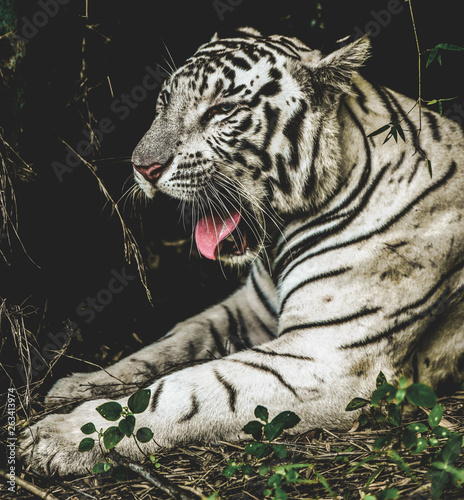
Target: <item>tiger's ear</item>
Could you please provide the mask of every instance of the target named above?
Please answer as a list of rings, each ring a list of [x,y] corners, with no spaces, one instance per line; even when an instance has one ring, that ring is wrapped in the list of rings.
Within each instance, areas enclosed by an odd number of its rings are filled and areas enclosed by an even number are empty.
[[[306,61],[308,66],[313,74],[313,85],[321,87],[319,90],[329,94],[333,99],[334,95],[349,92],[353,75],[365,62],[370,55],[371,44],[368,36],[363,36],[357,40],[333,52],[327,56],[321,58],[317,61],[311,60]]]

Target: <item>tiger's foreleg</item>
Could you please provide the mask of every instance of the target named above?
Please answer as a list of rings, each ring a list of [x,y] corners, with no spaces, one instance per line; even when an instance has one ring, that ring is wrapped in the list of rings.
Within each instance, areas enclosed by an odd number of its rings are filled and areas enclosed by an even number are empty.
[[[99,397],[115,398],[125,394],[129,394],[141,387],[148,385],[165,374],[189,365],[223,357],[227,355],[262,343],[273,338],[277,329],[277,300],[274,285],[261,264],[256,264],[245,285],[224,301],[189,319],[176,325],[169,333],[159,340],[104,370],[90,373],[78,373],[58,381],[49,392],[46,402],[51,403],[73,400],[81,400]]]

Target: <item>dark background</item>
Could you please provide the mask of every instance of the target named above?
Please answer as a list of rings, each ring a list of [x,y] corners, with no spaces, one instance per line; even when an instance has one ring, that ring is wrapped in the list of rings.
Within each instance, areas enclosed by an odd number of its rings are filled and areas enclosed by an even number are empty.
[[[178,66],[216,31],[226,33],[238,26],[252,26],[267,34],[277,33],[298,37],[313,48],[328,52],[336,48],[335,40],[372,29],[373,56],[363,71],[364,76],[416,98],[418,94],[417,52],[408,4],[400,0],[319,1],[271,1],[233,0],[189,2],[137,0],[129,3],[116,0],[71,0],[34,2],[0,0],[0,51],[0,131],[4,140],[29,164],[34,174],[27,172],[5,143],[0,150],[16,193],[20,242],[10,227],[10,245],[3,231],[0,243],[0,294],[12,315],[15,306],[20,306],[30,338],[40,354],[52,335],[59,338],[66,320],[74,321],[82,332],[73,339],[67,353],[105,364],[154,340],[176,323],[218,300],[235,288],[240,276],[198,257],[188,244],[171,244],[189,237],[190,228],[182,229],[176,202],[161,197],[149,204],[120,203],[127,226],[133,231],[145,260],[153,305],[149,303],[134,264],[125,263],[121,226],[101,192],[92,172],[82,163],[63,175],[60,183],[51,163],[65,161],[67,152],[62,140],[75,148],[89,128],[89,111],[93,128],[103,119],[110,119],[114,130],[104,135],[100,145],[87,157],[116,201],[130,185],[130,154],[152,121],[157,91],[152,91],[125,116],[114,112],[115,101],[142,83],[148,65],[155,70],[157,63],[168,69],[169,53]],[[464,46],[461,11],[455,1],[428,2],[420,0],[412,3],[422,52],[442,42]],[[435,63],[425,70],[426,54],[423,58],[423,95],[424,99],[459,97],[443,106],[447,114],[461,123],[464,118],[452,105],[463,105],[463,52],[445,52],[442,67]],[[120,293],[114,293],[107,305],[83,316],[77,313],[82,304],[107,289],[114,271],[123,271],[132,278]],[[0,355],[2,363],[18,385],[22,382],[15,367],[18,362],[7,316],[0,324],[4,341]],[[89,368],[81,362],[62,357],[54,368],[53,378]],[[37,352],[35,378],[45,375]],[[11,30],[28,41],[23,44],[7,33]],[[46,8],[53,14],[37,15]],[[10,191],[4,195],[11,206]]]

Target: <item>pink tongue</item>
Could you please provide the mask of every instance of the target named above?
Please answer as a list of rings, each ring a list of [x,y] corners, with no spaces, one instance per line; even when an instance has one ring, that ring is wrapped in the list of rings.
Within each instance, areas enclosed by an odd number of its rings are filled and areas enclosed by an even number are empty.
[[[230,215],[222,217],[216,216],[208,216],[200,220],[197,224],[195,230],[195,237],[198,250],[204,256],[215,261],[217,257],[217,250],[221,242],[231,234],[235,230],[241,219],[241,215],[234,210]]]

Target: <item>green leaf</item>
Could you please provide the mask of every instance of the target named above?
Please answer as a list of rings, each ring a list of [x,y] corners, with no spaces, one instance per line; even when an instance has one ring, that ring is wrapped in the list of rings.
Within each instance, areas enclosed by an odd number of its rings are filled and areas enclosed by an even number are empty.
[[[287,450],[285,446],[283,445],[273,445],[272,448],[277,458],[285,458],[287,455]]]
[[[386,398],[391,400],[395,397],[397,389],[393,385],[388,383],[384,383],[375,390],[373,395],[371,399],[371,406],[377,406],[381,399]]]
[[[355,398],[350,401],[345,409],[345,411],[353,411],[364,407],[370,403],[368,400],[361,398],[356,397],[358,398]]]
[[[258,405],[255,409],[254,413],[256,417],[257,418],[267,423],[269,418],[269,414],[267,408],[263,407],[265,406]]]
[[[262,435],[262,430],[264,426],[261,422],[254,420],[256,421],[251,421],[246,424],[243,428],[242,430],[247,434],[251,434],[253,438],[257,441],[261,439]]]
[[[264,463],[259,467],[258,472],[260,476],[262,476],[266,475],[269,471],[270,469],[270,465],[266,463]]]
[[[444,405],[439,403],[435,405],[435,406],[431,411],[428,417],[428,422],[431,428],[433,429],[438,426],[442,418],[444,411]]]
[[[80,429],[84,434],[91,434],[96,431],[95,425],[92,423],[86,423],[88,424],[84,424]]]
[[[270,446],[268,444],[256,442],[249,442],[245,448],[245,453],[254,456],[259,459],[260,459],[269,454],[270,450]]]
[[[278,474],[274,474],[270,476],[270,477],[267,484],[272,488],[274,488],[280,484],[281,484],[283,477],[282,475]]]
[[[441,43],[437,45],[437,47],[444,50],[455,51],[464,51],[464,47],[462,47],[455,45],[445,43]]]
[[[433,61],[437,55],[440,47],[436,46],[431,50],[426,64],[426,68],[430,67],[429,66]]]
[[[398,387],[401,389],[405,389],[407,386],[407,381],[406,377],[402,375],[399,379],[398,383]]]
[[[228,465],[230,466],[224,467],[226,468],[222,471],[222,475],[228,478],[233,476],[238,470],[239,468],[236,466]]]
[[[421,432],[419,433],[427,432],[428,430],[427,426],[425,424],[415,422],[417,423],[412,423],[407,426],[407,429],[416,433]]]
[[[110,426],[103,434],[103,443],[106,449],[111,449],[117,445],[123,438],[125,436],[121,432],[118,427],[114,426]]]
[[[380,371],[376,379],[376,388],[377,388],[386,383],[387,383],[387,381],[386,377],[382,371]]]
[[[414,474],[411,469],[403,459],[397,452],[393,450],[389,450],[388,453],[390,460],[403,470],[416,482],[417,482],[417,480]]]
[[[434,435],[438,438],[445,438],[449,437],[451,433],[448,429],[441,426],[438,426],[433,429],[433,431]]]
[[[299,476],[297,471],[293,469],[291,469],[287,471],[286,478],[287,482],[295,482],[297,481]]]
[[[147,408],[150,401],[151,392],[150,389],[143,389],[136,392],[130,396],[127,403],[130,410],[134,413],[140,413],[144,412]]]
[[[433,177],[432,166],[431,162],[427,157],[426,162],[427,166],[430,177],[431,178]]]
[[[398,402],[398,404],[401,404],[403,401],[406,395],[406,389],[398,389],[398,390],[396,393],[396,398]]]
[[[414,455],[416,455],[420,453],[426,449],[427,445],[428,444],[426,439],[423,437],[421,437],[417,439],[417,443],[414,449],[411,450],[411,454]]]
[[[326,479],[319,473],[315,470],[314,471],[314,472],[319,481],[326,490],[332,497],[332,498],[336,499],[337,497],[330,487]]]
[[[387,488],[377,494],[377,499],[380,500],[395,499],[399,498],[399,492],[397,489]]]
[[[386,124],[388,125],[383,126],[371,133],[366,137],[370,138],[368,137],[373,137],[380,134],[389,129],[390,129],[390,124]]]
[[[277,415],[272,421],[265,425],[263,431],[266,438],[270,441],[275,439],[282,434],[284,430],[291,428],[298,424],[300,422],[300,418],[294,413],[290,411],[285,411]]]
[[[146,443],[150,441],[153,437],[153,433],[150,429],[146,427],[142,427],[137,430],[136,435],[137,440],[142,443]]]
[[[274,498],[274,500],[287,500],[288,498],[287,494],[281,487],[277,486],[275,489]]]
[[[392,434],[388,434],[384,436],[379,436],[374,442],[373,446],[375,451],[379,451],[382,448],[388,445],[392,440]]]
[[[406,397],[410,403],[417,406],[432,407],[436,405],[437,398],[433,390],[428,386],[424,384],[420,383],[415,383],[407,388]]]
[[[95,440],[92,438],[85,438],[81,440],[78,447],[78,451],[81,452],[86,452],[91,450],[94,446]]]
[[[115,402],[106,402],[96,408],[100,415],[107,420],[111,421],[115,421],[119,419],[121,415],[122,411],[122,407],[119,403]]]
[[[300,421],[301,420],[294,412],[288,411],[284,411],[279,414],[273,419],[271,423],[273,423],[278,424],[276,423],[282,424],[284,429],[288,429],[293,427],[297,425]]]
[[[432,437],[430,438],[429,439],[429,445],[435,447],[435,446],[439,446],[440,445],[440,441],[437,439]]]
[[[388,407],[388,414],[387,421],[391,424],[397,427],[401,425],[401,417],[402,419],[400,407],[394,404],[390,404]]]
[[[248,475],[249,476],[253,474],[255,472],[250,464],[245,464],[241,467],[241,471],[244,475]]]
[[[402,439],[404,445],[409,449],[410,449],[416,446],[418,442],[418,439],[416,433],[408,428],[403,434]]]
[[[98,474],[100,474],[109,471],[112,466],[111,465],[111,464],[104,462],[105,463],[100,462],[96,464],[95,464],[93,468],[91,469],[93,473]]]
[[[126,436],[129,437],[131,436],[134,430],[135,426],[135,417],[132,415],[128,415],[120,421],[118,425],[119,430]]]
[[[459,434],[452,434],[448,439],[444,448],[439,454],[441,458],[441,460],[447,464],[452,463],[457,459],[460,454],[462,445],[462,436]]]
[[[382,454],[377,453],[373,453],[375,454],[370,455],[354,465],[346,474],[347,476],[352,473],[356,470],[361,466],[362,466],[366,463],[379,457]]]
[[[431,492],[433,500],[438,500],[441,496],[448,481],[448,474],[444,471],[433,471],[431,474]]]

